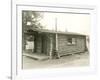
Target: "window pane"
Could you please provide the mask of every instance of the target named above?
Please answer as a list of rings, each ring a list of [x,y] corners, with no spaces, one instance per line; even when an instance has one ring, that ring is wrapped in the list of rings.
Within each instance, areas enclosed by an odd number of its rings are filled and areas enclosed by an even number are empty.
[[[68,38],[68,44],[76,44],[76,39],[74,38]]]

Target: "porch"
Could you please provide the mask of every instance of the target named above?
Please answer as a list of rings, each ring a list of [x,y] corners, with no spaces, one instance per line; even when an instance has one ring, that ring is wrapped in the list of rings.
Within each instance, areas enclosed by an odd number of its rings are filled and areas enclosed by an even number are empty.
[[[24,56],[37,60],[42,60],[40,61],[45,60],[49,59],[49,56],[45,55],[45,54],[33,53],[23,53],[23,57]]]
[[[57,59],[59,55],[57,55],[58,46],[57,43],[58,43],[57,38],[57,34],[55,33],[48,32],[42,31],[44,32],[32,30],[28,30],[28,31],[24,33],[24,35],[26,39],[25,38],[23,42],[26,42],[26,44],[22,46],[24,46],[23,52],[23,55],[26,56],[37,59],[37,60],[41,60],[44,59],[42,60],[49,58],[47,57],[51,58],[55,57],[56,58],[57,56]],[[27,43],[31,45],[31,47],[29,47],[31,50],[31,52],[25,52],[24,54],[24,50],[25,51],[29,49],[26,49]]]

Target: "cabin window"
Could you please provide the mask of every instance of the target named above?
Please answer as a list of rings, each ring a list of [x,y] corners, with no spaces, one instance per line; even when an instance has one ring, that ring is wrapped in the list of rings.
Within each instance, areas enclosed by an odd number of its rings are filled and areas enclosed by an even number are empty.
[[[76,38],[68,38],[68,45],[72,45],[76,44]]]

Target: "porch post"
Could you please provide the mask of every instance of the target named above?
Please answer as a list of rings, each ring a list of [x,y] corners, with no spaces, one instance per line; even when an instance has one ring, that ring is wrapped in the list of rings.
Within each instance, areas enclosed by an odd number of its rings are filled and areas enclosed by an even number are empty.
[[[56,32],[55,39],[55,48],[56,58],[60,58],[60,56],[58,52],[58,34]]]
[[[52,41],[53,43],[52,38],[52,36],[50,36],[50,50],[49,55],[51,60],[52,58],[52,52],[53,48]]]
[[[58,34],[56,32],[56,46],[55,44],[56,47],[56,51],[58,51]]]

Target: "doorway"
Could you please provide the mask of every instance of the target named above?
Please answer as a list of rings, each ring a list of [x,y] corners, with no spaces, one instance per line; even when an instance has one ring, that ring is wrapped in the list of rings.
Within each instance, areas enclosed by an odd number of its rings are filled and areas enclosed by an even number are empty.
[[[42,38],[42,49],[41,47],[42,51],[40,51],[44,54],[48,53],[47,52],[47,39],[45,35],[43,35]]]

